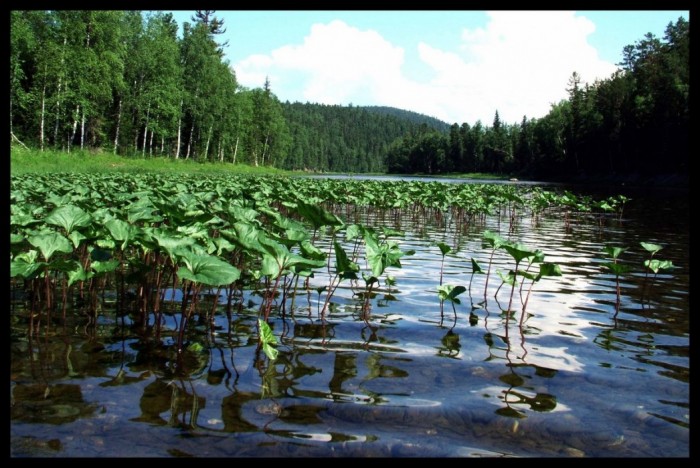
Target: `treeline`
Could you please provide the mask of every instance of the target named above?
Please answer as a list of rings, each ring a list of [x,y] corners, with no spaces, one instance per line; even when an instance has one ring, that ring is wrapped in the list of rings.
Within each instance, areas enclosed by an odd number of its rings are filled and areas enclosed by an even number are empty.
[[[689,92],[689,22],[680,17],[675,24],[669,22],[662,40],[649,33],[641,40],[624,48],[619,70],[610,78],[583,85],[577,72],[572,74],[567,86],[568,98],[554,105],[546,116],[538,119],[523,118],[519,124],[502,123],[496,110],[492,126],[484,126],[480,121],[473,124],[452,125],[447,133],[422,128],[397,141],[390,147],[387,157],[387,171],[394,173],[500,172],[543,177],[588,174],[627,174],[684,173],[688,171],[690,109]]]
[[[547,177],[571,174],[687,172],[689,117],[689,22],[682,18],[668,26],[662,40],[649,33],[635,44],[625,47],[620,70],[610,77],[588,85],[574,71],[568,84],[568,98],[554,105],[546,116],[510,124],[501,121],[497,111],[490,127],[480,122],[449,125],[431,117],[394,108],[339,106],[279,102],[267,80],[260,88],[249,89],[239,85],[234,72],[224,57],[224,44],[217,42],[226,25],[211,10],[196,10],[181,32],[172,15],[160,12],[85,10],[14,10],[10,17],[10,130],[12,139],[43,150],[97,149],[123,155],[156,156],[324,171],[415,173],[495,172]]]
[[[10,58],[10,129],[12,138],[34,147],[64,150],[96,148],[122,155],[163,156],[199,160],[242,161],[254,164],[281,165],[291,143],[280,103],[271,91],[268,81],[263,87],[250,90],[238,85],[235,74],[223,58],[223,44],[217,44],[216,37],[226,29],[212,11],[198,10],[192,17],[192,23],[184,22],[182,34],[178,36],[178,25],[170,13],[154,12],[86,10],[61,10],[57,11],[11,11]]]

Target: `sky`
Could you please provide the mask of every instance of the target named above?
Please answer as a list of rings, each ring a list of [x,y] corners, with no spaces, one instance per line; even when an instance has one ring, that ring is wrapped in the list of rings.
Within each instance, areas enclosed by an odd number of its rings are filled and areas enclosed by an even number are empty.
[[[638,10],[600,11],[462,11],[328,11],[218,11],[214,15],[224,21],[225,33],[216,37],[217,42],[229,41],[224,51],[240,85],[250,88],[262,87],[267,76],[273,93],[282,101],[361,106],[366,105],[389,106],[421,113],[447,122],[491,125],[497,110],[502,123],[519,123],[523,117],[540,118],[548,113],[552,105],[567,97],[567,83],[575,70],[585,84],[608,78],[622,60],[622,47],[638,42],[649,32],[662,39],[667,25],[681,17],[689,21],[689,11]],[[179,25],[192,19],[194,11],[173,11]]]

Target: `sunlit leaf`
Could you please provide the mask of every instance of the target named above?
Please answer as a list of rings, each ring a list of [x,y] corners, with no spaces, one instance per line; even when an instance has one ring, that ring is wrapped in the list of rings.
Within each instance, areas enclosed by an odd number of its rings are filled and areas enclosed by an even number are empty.
[[[649,252],[653,255],[655,254],[662,249],[663,249],[663,246],[657,244],[642,242],[640,242],[640,244],[645,250]]]
[[[614,259],[617,259],[621,253],[627,250],[627,247],[611,246],[605,246],[603,250],[611,257]]]
[[[50,233],[46,234],[41,234],[33,236],[28,239],[29,243],[38,248],[41,252],[44,260],[49,261],[55,252],[71,253],[73,251],[73,247],[70,241],[62,235],[57,233]]]
[[[675,267],[672,262],[673,261],[667,260],[652,259],[650,260],[645,260],[643,264],[656,274],[661,270],[673,268]]]
[[[71,205],[63,205],[55,209],[46,217],[44,221],[49,224],[60,226],[69,234],[76,228],[90,225],[92,221],[92,216],[77,206]]]
[[[38,252],[35,250],[28,250],[30,251],[23,252],[17,255],[10,263],[10,276],[15,277],[32,278],[36,276],[47,263],[38,261]]]
[[[189,280],[201,284],[211,286],[219,286],[228,285],[239,279],[241,271],[227,262],[211,255],[204,255],[187,252],[183,252],[179,258],[186,265],[178,267],[177,274],[179,278]]]
[[[438,246],[443,256],[444,256],[452,250],[450,246],[443,242],[438,242],[436,245]]]

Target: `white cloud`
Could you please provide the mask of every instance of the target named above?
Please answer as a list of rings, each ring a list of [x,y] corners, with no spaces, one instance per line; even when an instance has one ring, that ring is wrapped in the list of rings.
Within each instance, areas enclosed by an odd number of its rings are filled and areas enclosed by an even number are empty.
[[[540,117],[547,113],[551,104],[565,98],[567,82],[573,71],[577,71],[584,81],[592,83],[595,79],[608,77],[615,69],[614,65],[599,59],[597,51],[587,43],[587,36],[594,31],[595,25],[584,17],[577,17],[574,12],[554,11],[527,11],[515,12],[498,11],[489,13],[489,21],[485,27],[462,31],[462,42],[450,50],[441,50],[423,42],[418,43],[418,57],[433,73],[428,81],[414,80],[410,74],[410,64],[405,63],[404,49],[387,41],[376,31],[358,29],[338,20],[325,24],[315,24],[301,44],[288,45],[274,50],[268,55],[253,55],[234,65],[239,81],[246,86],[261,86],[266,76],[270,77],[273,91],[282,100],[336,104],[387,105],[432,115],[450,123],[475,123],[477,119],[489,126],[497,109],[503,122],[519,122],[523,116]]]

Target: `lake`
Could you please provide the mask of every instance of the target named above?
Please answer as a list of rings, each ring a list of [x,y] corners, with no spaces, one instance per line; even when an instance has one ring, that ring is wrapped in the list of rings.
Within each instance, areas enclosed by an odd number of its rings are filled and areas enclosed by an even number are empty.
[[[54,314],[37,334],[27,334],[27,298],[18,290],[11,295],[11,457],[689,457],[689,338],[689,202],[687,192],[660,188],[556,187],[593,195],[624,194],[631,197],[620,219],[542,213],[538,218],[519,213],[511,223],[508,212],[469,222],[447,215],[345,208],[337,216],[404,232],[396,238],[402,250],[416,252],[401,258],[401,268],[386,268],[396,283],[377,285],[370,295],[364,295],[364,281],[341,283],[322,322],[323,294],[315,289],[326,283],[322,273],[310,279],[308,290],[299,285],[296,296],[276,299],[285,309],[269,316],[279,354],[273,362],[259,348],[255,329],[262,297],[247,290],[228,318],[225,293],[218,298],[213,324],[200,323],[194,328],[204,346],[190,347],[183,356],[186,373],[172,371],[177,351],[173,337],[143,336],[131,315],[117,314],[106,296],[96,325],[81,313]],[[503,285],[496,271],[506,274],[515,266],[509,253],[484,246],[484,230],[544,253],[546,261],[559,265],[562,276],[543,277],[533,284]],[[653,258],[673,261],[674,268],[647,274],[642,262],[650,258],[639,242],[664,246]],[[618,258],[631,269],[617,279],[606,267],[605,245],[628,247]],[[174,289],[165,295],[174,299],[163,315],[168,327],[176,329],[182,292]],[[443,285],[465,286],[458,303],[438,299],[441,275]],[[472,258],[491,275],[472,274]],[[214,306],[212,290],[199,304]],[[318,244],[322,251],[331,247],[323,237]],[[449,180],[444,183],[480,183],[484,181]],[[450,246],[444,258],[437,242]]]

